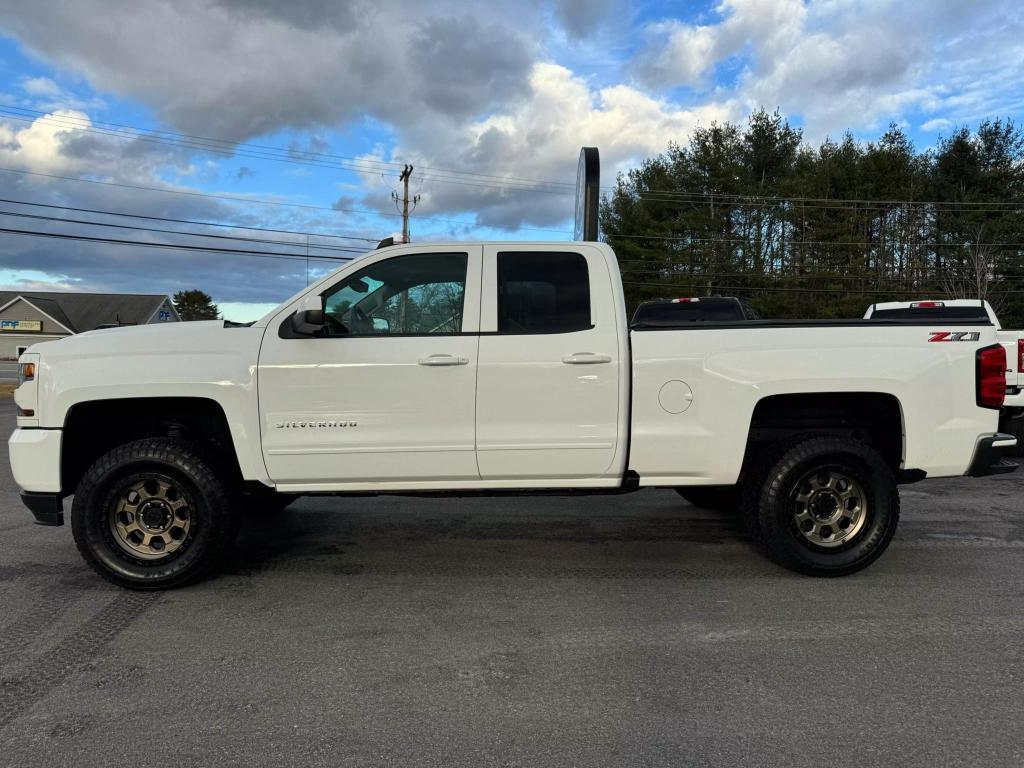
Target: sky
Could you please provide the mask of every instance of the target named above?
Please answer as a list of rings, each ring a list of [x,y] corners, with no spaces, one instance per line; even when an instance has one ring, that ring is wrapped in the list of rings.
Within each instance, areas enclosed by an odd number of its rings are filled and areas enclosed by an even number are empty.
[[[865,141],[876,137],[893,121],[921,147],[987,117],[1019,120],[1024,110],[1024,12],[1015,0],[725,0],[717,2],[621,2],[617,0],[530,0],[494,2],[374,0],[5,0],[0,12],[0,229],[128,240],[117,244],[0,231],[0,285],[7,289],[168,293],[193,287],[207,291],[231,320],[254,320],[319,276],[402,229],[393,199],[403,163],[414,165],[410,191],[419,197],[411,222],[413,242],[460,239],[571,240],[576,162],[581,145],[599,147],[603,182],[688,137],[693,127],[742,120],[755,108],[779,109],[813,143],[848,132]],[[140,243],[187,244],[191,249],[155,248]],[[202,232],[219,237],[198,237],[151,230]]]

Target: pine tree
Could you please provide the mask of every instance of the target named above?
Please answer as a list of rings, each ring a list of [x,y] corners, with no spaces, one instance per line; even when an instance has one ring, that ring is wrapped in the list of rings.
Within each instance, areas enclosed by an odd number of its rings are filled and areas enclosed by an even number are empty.
[[[197,289],[177,291],[173,297],[173,304],[182,321],[215,320],[220,318],[219,310],[209,294]]]

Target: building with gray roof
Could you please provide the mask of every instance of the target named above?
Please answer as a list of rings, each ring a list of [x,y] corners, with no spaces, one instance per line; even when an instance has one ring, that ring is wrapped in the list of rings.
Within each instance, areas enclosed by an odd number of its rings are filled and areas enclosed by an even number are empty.
[[[14,360],[26,348],[35,343],[106,327],[180,321],[171,299],[164,294],[118,294],[18,291],[0,291],[0,359]]]

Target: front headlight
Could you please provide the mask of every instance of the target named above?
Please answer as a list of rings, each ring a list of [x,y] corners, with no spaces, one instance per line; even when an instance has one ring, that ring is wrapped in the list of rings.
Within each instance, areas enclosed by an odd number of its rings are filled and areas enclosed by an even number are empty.
[[[38,412],[38,393],[39,353],[24,353],[19,360],[18,371],[18,385],[14,393],[14,398],[17,408],[18,422],[19,426],[37,426]]]

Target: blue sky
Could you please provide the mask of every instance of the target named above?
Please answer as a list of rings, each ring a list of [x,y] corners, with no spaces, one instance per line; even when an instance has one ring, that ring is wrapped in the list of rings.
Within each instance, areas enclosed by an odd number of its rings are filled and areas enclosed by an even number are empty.
[[[340,259],[401,228],[391,199],[401,162],[417,165],[411,188],[422,197],[411,224],[414,239],[569,239],[576,154],[583,143],[600,146],[605,181],[710,121],[741,120],[758,106],[781,110],[813,142],[848,131],[868,141],[894,120],[923,148],[956,127],[988,117],[1019,118],[1023,109],[1024,20],[1017,4],[1004,0],[904,2],[885,0],[722,0],[716,3],[627,3],[616,0],[531,0],[503,4],[454,2],[271,0],[37,0],[0,7],[0,166],[6,199],[312,234],[310,254]],[[336,262],[177,251],[0,234],[0,283],[18,289],[166,291],[195,287],[209,291],[232,319],[252,319]],[[2,227],[305,253],[306,235],[234,230],[240,236],[281,241],[259,245],[71,225],[8,215],[12,212],[76,215],[7,203]],[[89,218],[124,224],[125,219],[88,213]]]

